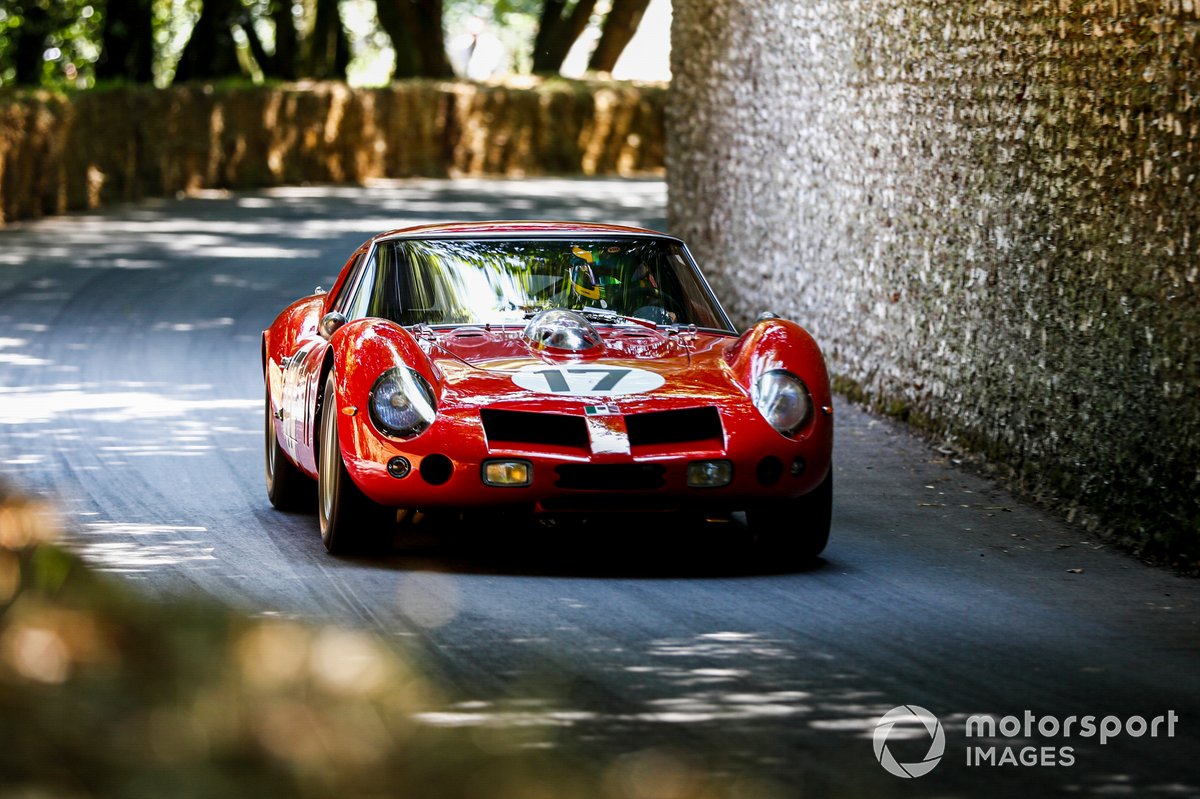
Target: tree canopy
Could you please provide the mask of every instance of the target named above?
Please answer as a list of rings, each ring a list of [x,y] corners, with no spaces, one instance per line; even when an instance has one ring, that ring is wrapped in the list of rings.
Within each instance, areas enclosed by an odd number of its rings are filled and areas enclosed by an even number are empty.
[[[161,86],[180,81],[237,78],[255,80],[348,79],[356,59],[370,64],[371,81],[410,77],[450,78],[461,65],[448,51],[448,41],[465,42],[468,58],[482,35],[491,37],[508,52],[507,71],[555,74],[587,28],[594,28],[587,41],[598,40],[588,68],[609,73],[637,27],[650,0],[293,0],[0,0],[0,86],[43,86],[59,88],[86,88],[98,82],[154,83]],[[447,38],[447,30],[470,33]]]

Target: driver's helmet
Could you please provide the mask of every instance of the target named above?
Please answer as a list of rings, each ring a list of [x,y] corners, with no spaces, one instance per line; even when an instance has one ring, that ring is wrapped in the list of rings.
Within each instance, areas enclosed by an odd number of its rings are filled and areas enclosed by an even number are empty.
[[[615,260],[621,251],[619,246],[597,246],[592,249],[586,249],[578,245],[571,245],[571,255],[570,280],[572,289],[575,294],[602,307],[606,307],[611,293],[622,283],[618,273],[619,267]]]

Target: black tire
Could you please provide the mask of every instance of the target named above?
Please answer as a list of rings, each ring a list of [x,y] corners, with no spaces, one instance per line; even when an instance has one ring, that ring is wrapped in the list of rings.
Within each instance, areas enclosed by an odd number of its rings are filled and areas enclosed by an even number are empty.
[[[265,468],[267,495],[272,505],[279,510],[287,511],[306,510],[311,508],[315,489],[315,481],[296,467],[283,451],[278,440],[272,414],[270,391],[268,386],[266,392],[264,412]]]
[[[827,476],[816,489],[799,498],[777,503],[766,504],[746,510],[747,525],[754,544],[762,555],[791,563],[814,560],[826,548],[830,532],[833,490],[832,466]]]
[[[326,380],[323,396],[318,454],[318,514],[322,543],[331,554],[348,554],[379,550],[391,543],[395,527],[396,511],[377,504],[364,495],[351,479],[346,469],[338,442],[335,385],[332,372]]]

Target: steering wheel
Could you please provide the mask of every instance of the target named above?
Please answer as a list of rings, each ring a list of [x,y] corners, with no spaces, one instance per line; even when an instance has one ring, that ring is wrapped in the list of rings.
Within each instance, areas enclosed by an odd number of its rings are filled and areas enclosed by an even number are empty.
[[[627,315],[644,319],[660,324],[670,324],[684,321],[683,307],[678,299],[651,287],[638,287],[631,290],[625,295],[623,304]]]

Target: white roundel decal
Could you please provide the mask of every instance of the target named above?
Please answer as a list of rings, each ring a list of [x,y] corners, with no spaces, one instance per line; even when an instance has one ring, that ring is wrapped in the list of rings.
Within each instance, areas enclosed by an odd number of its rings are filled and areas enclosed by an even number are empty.
[[[535,364],[524,367],[513,375],[513,381],[518,386],[531,392],[565,395],[604,396],[616,396],[648,392],[661,387],[666,381],[660,374],[639,368],[581,364],[557,366],[545,364]]]

